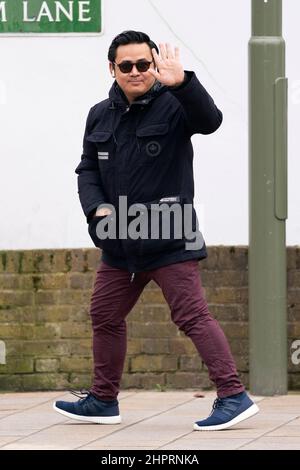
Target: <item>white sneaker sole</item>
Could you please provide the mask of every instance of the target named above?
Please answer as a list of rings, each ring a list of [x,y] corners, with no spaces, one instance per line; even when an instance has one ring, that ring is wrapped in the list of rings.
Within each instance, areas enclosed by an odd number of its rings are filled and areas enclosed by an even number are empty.
[[[81,421],[90,422],[100,424],[117,424],[121,423],[122,420],[120,415],[112,416],[92,416],[90,417],[73,414],[65,411],[57,407],[55,403],[53,405],[53,409],[59,413],[69,418]]]
[[[200,426],[195,423],[194,424],[193,429],[197,431],[216,431],[226,429],[235,425],[253,416],[259,412],[259,407],[255,404],[253,404],[253,405],[230,421],[229,422],[218,425],[210,426]]]

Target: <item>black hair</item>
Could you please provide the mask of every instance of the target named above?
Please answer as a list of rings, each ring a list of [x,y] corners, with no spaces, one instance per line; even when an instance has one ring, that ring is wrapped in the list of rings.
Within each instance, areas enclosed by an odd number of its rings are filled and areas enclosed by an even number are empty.
[[[113,63],[116,58],[116,51],[118,47],[122,45],[147,43],[150,49],[154,48],[158,54],[159,52],[158,47],[150,38],[146,33],[130,30],[128,30],[121,33],[114,38],[109,48],[108,53],[108,60]]]

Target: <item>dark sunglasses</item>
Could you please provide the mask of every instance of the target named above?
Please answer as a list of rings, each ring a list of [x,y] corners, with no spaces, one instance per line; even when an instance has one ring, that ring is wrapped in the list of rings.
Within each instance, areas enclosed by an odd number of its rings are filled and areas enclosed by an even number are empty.
[[[143,60],[134,63],[130,61],[124,61],[119,64],[118,65],[115,61],[114,64],[118,66],[118,67],[122,73],[130,73],[132,70],[134,65],[135,65],[138,71],[141,72],[145,72],[149,69],[151,64],[154,61],[149,61]]]

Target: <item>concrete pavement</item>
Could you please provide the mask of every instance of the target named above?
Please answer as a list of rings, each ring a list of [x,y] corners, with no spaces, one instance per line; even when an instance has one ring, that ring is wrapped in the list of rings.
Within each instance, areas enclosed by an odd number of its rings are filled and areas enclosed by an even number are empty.
[[[99,425],[70,420],[52,410],[52,402],[57,399],[78,400],[67,392],[36,392],[0,394],[0,450],[69,450],[73,449],[96,450],[135,450],[139,449],[166,450],[195,450],[224,449],[228,450],[265,449],[271,450],[300,449],[300,394],[291,393],[287,396],[265,397],[252,397],[260,408],[260,413],[228,430],[215,432],[201,432],[193,431],[193,422],[209,415],[213,401],[216,396],[214,392],[203,392],[201,398],[194,397],[195,391],[149,391],[131,390],[121,392],[119,396],[122,425]]]

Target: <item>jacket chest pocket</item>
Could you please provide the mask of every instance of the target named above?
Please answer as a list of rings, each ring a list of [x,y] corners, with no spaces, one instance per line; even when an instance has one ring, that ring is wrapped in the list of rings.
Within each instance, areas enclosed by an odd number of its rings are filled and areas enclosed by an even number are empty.
[[[138,138],[139,149],[141,156],[141,160],[140,160],[142,164],[148,164],[155,163],[161,156],[165,151],[167,144],[169,125],[168,123],[161,123],[159,124],[153,124],[146,126],[140,128],[136,130],[137,140]]]
[[[100,171],[104,171],[110,168],[114,165],[114,160],[115,148],[113,136],[111,131],[95,131],[87,136],[87,140],[92,143],[96,146],[97,152],[98,163]]]

